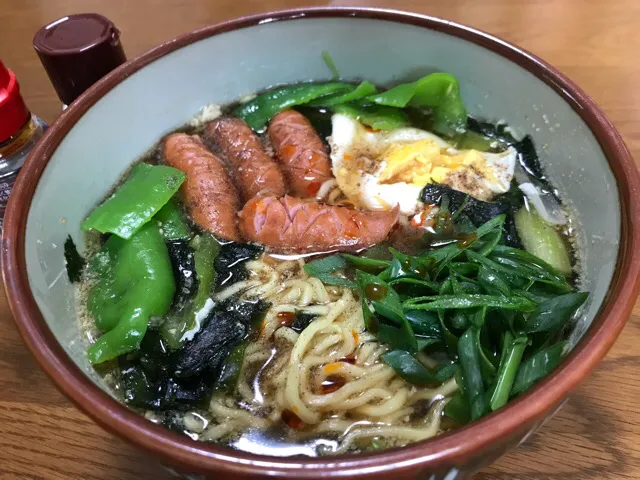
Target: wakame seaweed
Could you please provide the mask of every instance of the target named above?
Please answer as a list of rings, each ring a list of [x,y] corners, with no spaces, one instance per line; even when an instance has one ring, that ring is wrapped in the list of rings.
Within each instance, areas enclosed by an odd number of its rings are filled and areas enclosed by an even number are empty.
[[[327,147],[328,145],[327,137],[331,136],[332,130],[332,123],[331,118],[334,113],[325,108],[319,107],[303,106],[299,106],[294,108],[296,110],[307,118]]]
[[[231,298],[215,307],[204,322],[201,330],[192,341],[186,342],[181,349],[171,352],[159,333],[155,331],[148,332],[138,351],[119,359],[124,400],[133,407],[162,410],[173,409],[181,410],[206,401],[218,382],[222,371],[222,367],[232,349],[244,341],[254,332],[269,304],[263,301],[241,301],[236,298]]]
[[[86,263],[85,259],[80,255],[72,238],[69,234],[64,243],[64,256],[67,273],[70,282],[74,283],[80,281],[84,267]]]
[[[245,279],[248,273],[244,267],[245,262],[256,258],[264,251],[264,247],[254,244],[234,242],[229,242],[221,245],[220,250],[215,260],[214,267],[217,273],[216,280],[216,290],[230,283],[234,283]]]
[[[498,195],[492,202],[487,202],[476,199],[462,192],[453,189],[445,185],[432,183],[425,186],[421,193],[420,199],[423,203],[441,206],[443,201],[447,202],[447,207],[452,216],[458,217],[463,214],[476,228],[501,214],[506,215],[503,233],[504,244],[518,248],[522,246],[514,222],[514,214],[523,203],[523,197],[521,192],[510,191],[502,195]]]
[[[288,327],[298,333],[300,333],[318,316],[314,314],[305,313],[301,311],[296,311],[293,321]]]
[[[484,136],[495,140],[504,146],[511,146],[516,149],[519,154],[518,159],[523,168],[531,175],[535,177],[549,187],[550,186],[542,168],[532,137],[528,134],[519,141],[515,138],[507,124],[503,123],[492,123],[478,120],[472,117],[467,117],[467,128],[471,131],[476,132]]]
[[[194,252],[193,248],[189,246],[189,240],[175,240],[167,242],[167,246],[176,282],[176,291],[172,305],[174,309],[179,309],[183,307],[187,301],[195,295],[198,289],[198,280],[196,274]]]

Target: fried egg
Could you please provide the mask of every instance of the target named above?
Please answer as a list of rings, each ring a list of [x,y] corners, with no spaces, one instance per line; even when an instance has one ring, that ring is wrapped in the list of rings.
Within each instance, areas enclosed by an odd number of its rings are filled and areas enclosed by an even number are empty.
[[[373,131],[352,118],[342,114],[334,114],[332,118],[332,134],[330,138],[332,169],[339,188],[351,203],[367,210],[388,210],[399,204],[401,212],[408,215],[414,214],[420,208],[419,195],[424,186],[430,183],[440,183],[484,201],[491,200],[495,195],[509,191],[518,152],[513,147],[501,153],[487,153],[474,150],[457,150],[443,139],[429,132],[415,128],[400,128],[388,131]]]

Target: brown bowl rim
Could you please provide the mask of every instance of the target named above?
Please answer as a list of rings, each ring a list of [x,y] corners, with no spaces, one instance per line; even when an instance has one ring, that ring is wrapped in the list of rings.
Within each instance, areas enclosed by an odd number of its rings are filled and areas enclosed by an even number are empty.
[[[640,268],[640,181],[637,168],[619,133],[589,96],[555,68],[528,52],[490,34],[456,23],[424,15],[385,9],[341,7],[316,7],[277,11],[244,17],[209,26],[175,38],[126,63],[99,81],[73,103],[54,123],[29,156],[9,200],[2,242],[2,267],[5,287],[16,324],[26,344],[55,385],[78,407],[103,427],[169,463],[195,472],[277,476],[290,478],[341,477],[377,474],[421,468],[438,469],[462,464],[466,458],[486,450],[493,443],[510,438],[525,426],[540,420],[592,371],[610,348],[622,329],[632,309],[638,292]],[[49,329],[38,308],[29,286],[25,254],[26,219],[37,184],[44,169],[59,143],[82,115],[105,94],[125,78],[168,53],[213,35],[270,22],[306,18],[349,18],[367,18],[419,26],[457,37],[491,50],[529,71],[549,86],[570,105],[590,128],[600,145],[616,178],[619,189],[622,227],[617,265],[605,302],[586,335],[557,369],[526,394],[509,403],[506,407],[468,426],[436,438],[379,453],[302,459],[271,457],[242,452],[213,444],[200,443],[153,424],[115,400],[93,383],[67,355]]]

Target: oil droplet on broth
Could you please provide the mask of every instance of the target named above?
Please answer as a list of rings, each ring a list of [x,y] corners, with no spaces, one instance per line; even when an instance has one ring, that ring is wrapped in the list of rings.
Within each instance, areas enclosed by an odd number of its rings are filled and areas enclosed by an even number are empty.
[[[295,319],[295,314],[294,312],[286,311],[281,311],[283,312],[278,312],[277,317],[280,325],[283,326],[288,326],[292,325]]]
[[[304,426],[304,422],[292,411],[288,409],[282,410],[281,417],[282,421],[290,428],[296,430],[300,429]]]
[[[344,377],[337,375],[330,375],[325,378],[320,386],[320,391],[319,393],[323,394],[327,394],[332,393],[338,390],[343,387],[347,383]]]

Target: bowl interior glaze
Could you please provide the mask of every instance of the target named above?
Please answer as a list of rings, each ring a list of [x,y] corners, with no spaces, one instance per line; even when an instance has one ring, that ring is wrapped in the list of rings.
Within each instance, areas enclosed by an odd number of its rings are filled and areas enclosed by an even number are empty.
[[[561,95],[544,81],[506,57],[476,43],[445,32],[448,22],[431,19],[433,29],[395,19],[365,18],[372,16],[290,15],[286,21],[271,21],[268,16],[220,29],[215,36],[203,31],[194,41],[176,49],[168,43],[146,59],[144,68],[121,68],[84,95],[58,122],[71,128],[56,146],[50,138],[54,150],[35,188],[26,222],[25,253],[29,287],[48,328],[72,361],[104,391],[108,390],[86,359],[86,344],[81,335],[75,308],[75,292],[64,271],[63,244],[69,234],[83,248],[82,220],[106,195],[130,165],[165,134],[189,121],[206,104],[224,104],[270,86],[309,80],[330,80],[331,73],[321,59],[321,51],[329,51],[345,80],[368,79],[382,86],[412,80],[434,71],[448,71],[460,79],[462,95],[471,115],[492,121],[504,120],[520,135],[531,134],[548,175],[573,211],[579,247],[583,289],[592,293],[583,318],[572,331],[570,345],[575,346],[602,307],[615,271],[621,237],[621,208],[618,185],[606,157],[591,130],[574,108],[579,102],[565,89]],[[34,166],[43,159],[32,159],[26,168]],[[510,54],[528,59],[525,51]],[[110,91],[107,85],[122,77]],[[492,38],[489,43],[500,45],[500,41]],[[107,91],[100,99],[98,91]]]
[[[481,118],[506,121],[518,134],[531,133],[543,164],[562,197],[569,202],[575,214],[585,289],[593,293],[580,332],[591,322],[602,303],[614,270],[620,227],[617,185],[602,151],[591,132],[574,110],[540,79],[497,54],[459,38],[414,26],[370,19],[346,18],[342,19],[300,19],[292,21],[268,23],[207,38],[166,55],[124,80],[95,104],[68,133],[48,163],[36,191],[27,222],[27,264],[32,290],[45,319],[61,344],[86,374],[99,381],[85,357],[85,343],[81,340],[74,305],[74,292],[64,273],[62,246],[68,234],[82,246],[81,220],[101,201],[130,165],[166,133],[189,121],[206,104],[225,104],[269,86],[309,80],[329,80],[331,73],[321,59],[323,49],[331,53],[345,80],[369,79],[382,86],[414,79],[436,70],[451,72],[460,79],[462,93],[470,114]]]

